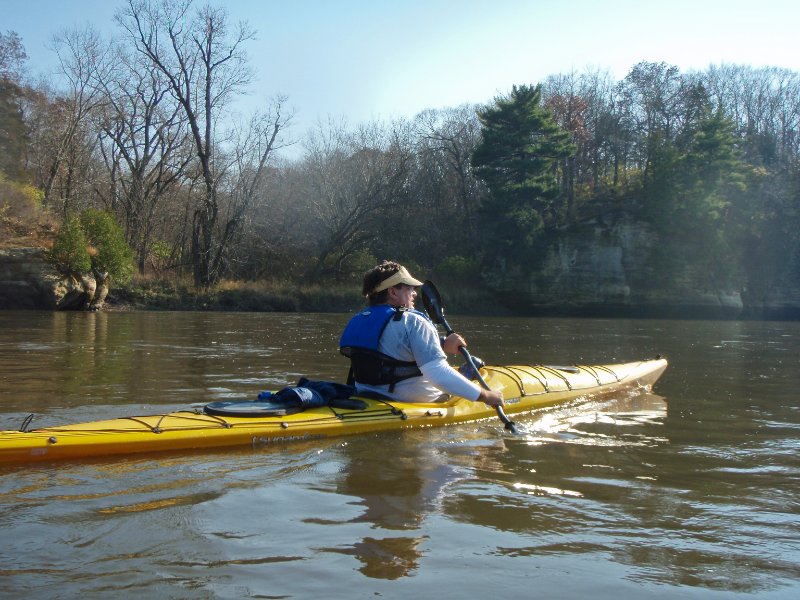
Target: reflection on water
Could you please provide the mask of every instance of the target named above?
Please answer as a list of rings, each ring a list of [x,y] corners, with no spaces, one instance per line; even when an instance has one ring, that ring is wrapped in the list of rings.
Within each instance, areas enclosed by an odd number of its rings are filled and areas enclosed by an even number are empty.
[[[500,362],[610,362],[666,353],[671,366],[652,393],[628,393],[561,406],[516,419],[522,434],[509,436],[496,419],[472,424],[289,445],[14,467],[0,470],[0,596],[106,598],[112,595],[179,598],[428,596],[583,597],[705,597],[743,593],[768,598],[791,598],[800,593],[800,401],[796,393],[800,325],[789,323],[738,323],[533,319],[453,318],[451,323],[465,332],[475,353]],[[334,346],[346,315],[104,314],[0,313],[0,423],[14,428],[29,411],[38,413],[37,424],[102,418],[229,397],[249,397],[309,374],[328,379],[342,378],[345,367]]]
[[[355,499],[349,503],[360,508],[360,513],[346,522],[353,523],[366,523],[370,525],[370,534],[344,548],[329,548],[328,551],[356,556],[361,564],[359,571],[368,577],[392,579],[410,575],[417,569],[425,537],[420,528],[425,515],[435,508],[440,485],[446,481],[450,466],[436,463],[436,454],[425,452],[425,446],[410,447],[394,437],[388,439],[384,449],[389,451],[394,458],[388,465],[384,453],[363,452],[352,456],[347,469],[338,476],[335,483],[337,494]]]
[[[622,392],[604,401],[593,400],[576,402],[570,406],[557,408],[543,413],[528,421],[522,431],[532,445],[556,442],[605,446],[628,445],[650,445],[664,443],[665,438],[653,435],[659,430],[655,426],[662,422],[667,413],[667,404],[664,397],[640,390],[632,390]]]

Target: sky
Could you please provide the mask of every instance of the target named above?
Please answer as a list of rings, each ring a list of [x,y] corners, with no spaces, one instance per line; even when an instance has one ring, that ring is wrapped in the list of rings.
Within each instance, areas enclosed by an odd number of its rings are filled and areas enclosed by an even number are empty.
[[[258,35],[246,48],[256,75],[251,94],[242,101],[245,113],[278,94],[284,94],[295,113],[294,127],[302,130],[331,117],[351,124],[402,117],[410,118],[426,108],[442,109],[468,103],[488,103],[511,90],[512,85],[538,83],[551,75],[595,69],[607,70],[619,81],[640,61],[665,62],[685,72],[723,63],[781,67],[800,72],[800,47],[797,31],[800,20],[800,2],[794,0],[376,0],[228,0],[224,2],[232,21],[246,20]],[[121,0],[0,0],[0,31],[17,31],[28,53],[28,74],[49,76],[58,64],[51,48],[53,35],[64,29],[90,25],[109,36],[119,32],[112,18]]]

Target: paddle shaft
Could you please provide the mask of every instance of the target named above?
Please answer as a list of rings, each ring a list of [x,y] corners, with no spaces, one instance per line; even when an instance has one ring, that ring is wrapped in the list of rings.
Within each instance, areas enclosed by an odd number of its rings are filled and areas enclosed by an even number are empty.
[[[486,390],[490,390],[490,388],[481,374],[470,353],[464,346],[459,346],[459,350],[466,360],[471,366],[481,386]],[[508,418],[504,411],[502,406],[498,405],[495,408],[500,419],[504,424],[505,428],[510,431],[517,433],[516,424]],[[455,332],[449,325],[442,312],[438,312],[437,316],[439,317],[440,322],[445,329],[448,336]]]

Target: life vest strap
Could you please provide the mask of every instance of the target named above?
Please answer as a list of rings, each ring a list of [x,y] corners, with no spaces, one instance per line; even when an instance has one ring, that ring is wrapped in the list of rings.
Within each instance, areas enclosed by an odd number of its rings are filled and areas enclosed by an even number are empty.
[[[395,384],[406,379],[421,376],[422,373],[415,362],[398,360],[387,355],[370,349],[351,347],[341,347],[341,353],[351,359],[351,367],[348,382],[352,381],[376,386],[389,385],[389,391],[393,391]]]

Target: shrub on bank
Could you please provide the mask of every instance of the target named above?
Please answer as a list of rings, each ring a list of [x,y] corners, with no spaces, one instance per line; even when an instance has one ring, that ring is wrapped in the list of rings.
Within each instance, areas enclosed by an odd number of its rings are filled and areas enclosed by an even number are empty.
[[[52,247],[47,255],[49,260],[53,263],[58,270],[67,275],[78,274],[87,272],[91,269],[92,263],[87,247],[88,243],[84,232],[78,219],[73,216],[68,218],[63,224],[53,243]]]
[[[94,209],[87,209],[81,213],[80,218],[81,226],[92,249],[90,253],[92,270],[96,273],[107,273],[117,282],[124,282],[130,280],[134,270],[133,261],[133,252],[126,242],[123,230],[111,214],[105,211]]]
[[[133,253],[125,241],[123,232],[110,213],[94,209],[88,209],[81,213],[80,217],[70,216],[66,219],[55,238],[52,248],[48,254],[50,261],[64,274],[78,275],[92,272],[109,276],[116,281],[124,283],[130,279],[133,272]]]
[[[19,222],[37,223],[41,215],[43,192],[30,184],[9,180],[1,170],[0,173],[0,219],[13,219]]]

